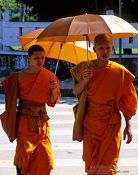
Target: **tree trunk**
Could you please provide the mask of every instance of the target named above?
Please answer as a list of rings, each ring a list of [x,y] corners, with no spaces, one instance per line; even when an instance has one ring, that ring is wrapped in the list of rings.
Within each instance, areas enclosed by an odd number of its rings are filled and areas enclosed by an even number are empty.
[[[20,15],[19,20],[20,22],[24,22],[25,20],[25,4],[21,3],[20,4],[20,10],[19,8]],[[20,37],[23,33],[22,32],[22,27],[19,27],[19,35]]]

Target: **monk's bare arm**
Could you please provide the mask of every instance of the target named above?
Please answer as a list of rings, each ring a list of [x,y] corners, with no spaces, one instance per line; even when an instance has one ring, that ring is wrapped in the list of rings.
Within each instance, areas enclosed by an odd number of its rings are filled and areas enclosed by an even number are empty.
[[[125,140],[127,136],[127,140],[126,143],[129,144],[132,140],[133,135],[132,130],[131,121],[131,117],[130,116],[126,116],[124,115],[125,120],[126,124],[126,126],[124,130],[123,137],[124,135],[124,140]]]
[[[131,118],[133,117],[125,116],[124,114],[126,125],[126,127],[130,127],[131,125]]]
[[[60,97],[60,90],[58,89],[53,89],[52,91],[51,89],[50,102],[53,103],[59,101]]]
[[[93,73],[91,69],[88,68],[84,70],[82,74],[82,80],[74,85],[73,90],[73,94],[76,96],[82,92],[86,85],[93,76]]]
[[[49,101],[50,103],[54,103],[58,101],[60,98],[60,89],[59,82],[55,79],[54,79],[50,81],[50,97]]]
[[[73,94],[76,96],[82,92],[85,87],[87,83],[87,81],[83,79],[79,82],[80,83],[75,84],[73,88]]]

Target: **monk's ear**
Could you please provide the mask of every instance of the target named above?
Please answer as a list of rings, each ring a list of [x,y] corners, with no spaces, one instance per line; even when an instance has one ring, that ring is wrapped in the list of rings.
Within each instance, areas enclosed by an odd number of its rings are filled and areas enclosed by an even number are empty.
[[[115,48],[116,47],[112,46],[112,52],[116,53],[115,52]]]
[[[28,63],[30,63],[30,58],[31,57],[27,56]]]

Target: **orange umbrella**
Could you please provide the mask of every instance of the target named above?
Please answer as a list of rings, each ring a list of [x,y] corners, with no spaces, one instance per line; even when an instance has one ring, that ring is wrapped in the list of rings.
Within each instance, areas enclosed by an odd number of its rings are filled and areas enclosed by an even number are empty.
[[[100,33],[111,33],[113,36],[113,38],[117,38],[134,37],[138,32],[133,26],[123,19],[113,15],[101,15],[83,14],[85,15],[80,15],[71,17],[61,18],[57,20],[52,23],[47,27],[45,29],[38,37],[38,41],[55,41],[64,42],[89,40],[93,40],[96,35]]]
[[[21,36],[19,36],[19,39],[21,43],[23,48],[25,48],[23,47],[34,40],[36,41],[36,38],[39,36],[40,32],[41,34],[44,29],[45,28],[43,28],[39,28],[41,29],[37,29],[27,33]]]
[[[31,46],[35,44],[37,44],[43,47],[45,50],[46,57],[50,58],[54,58],[56,59],[70,62],[74,64],[78,64],[79,62],[87,60],[86,59],[86,42],[84,41],[69,42],[65,43],[48,41],[44,41],[38,42],[36,38],[44,29],[42,28],[41,28],[25,34],[19,37],[19,39],[23,48],[26,49],[27,49]],[[93,52],[93,48],[92,43],[88,49],[87,57],[88,55],[89,60],[93,60],[97,58],[95,53]]]

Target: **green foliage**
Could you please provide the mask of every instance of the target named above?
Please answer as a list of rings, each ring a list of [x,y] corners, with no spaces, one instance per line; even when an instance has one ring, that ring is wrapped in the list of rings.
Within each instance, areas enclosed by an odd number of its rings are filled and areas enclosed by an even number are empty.
[[[34,14],[38,14],[38,17],[39,21],[52,21],[62,17],[72,16],[80,14],[88,13],[95,14],[105,14],[106,9],[110,9],[114,10],[115,15],[119,16],[119,1],[117,0],[75,0],[49,0],[17,0],[17,2],[20,2],[30,6],[31,7],[33,7],[33,12]],[[138,0],[122,0],[122,18],[130,22],[136,22],[138,19],[137,10],[138,4]]]
[[[4,11],[10,9],[10,10],[14,10],[17,9],[17,4],[16,0],[0,0],[0,9]]]
[[[25,22],[36,22],[37,21],[37,17],[34,16],[27,13],[25,13]],[[13,15],[12,16],[10,20],[11,21],[19,21],[20,15],[21,14],[17,13]]]

